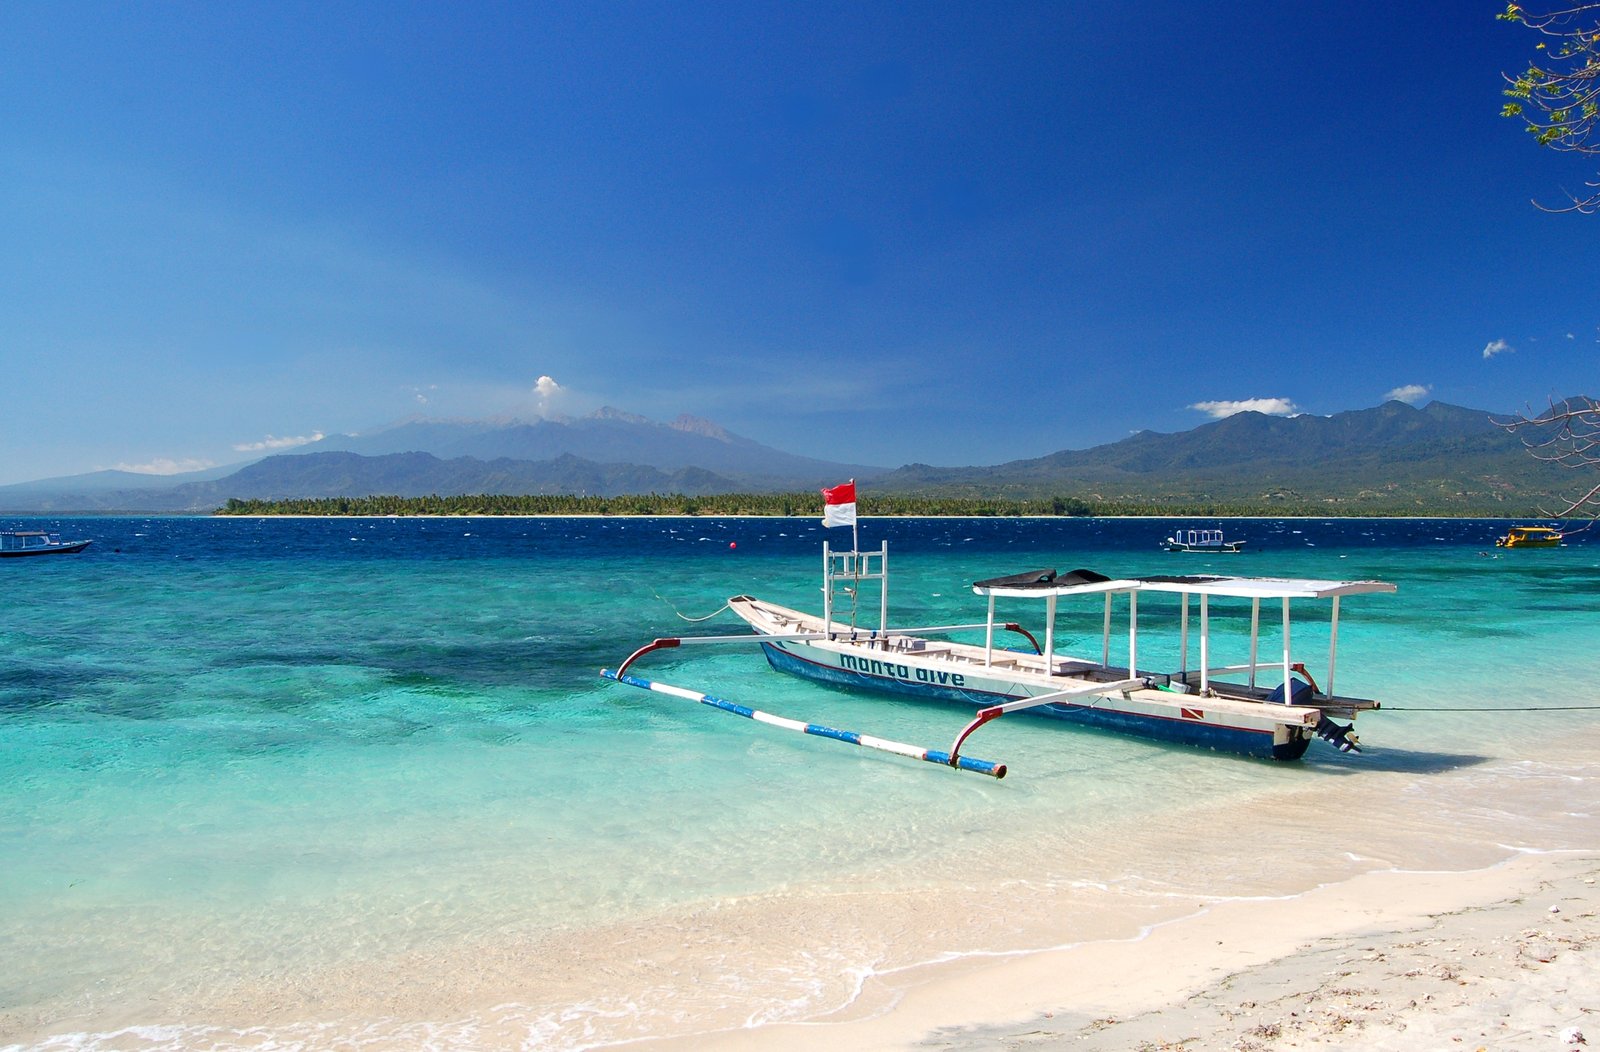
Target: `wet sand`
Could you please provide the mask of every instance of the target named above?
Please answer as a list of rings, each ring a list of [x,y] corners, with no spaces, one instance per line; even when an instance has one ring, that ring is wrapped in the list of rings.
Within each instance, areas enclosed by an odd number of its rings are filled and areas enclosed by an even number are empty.
[[[1127,941],[1094,943],[1012,959],[968,960],[872,979],[850,1010],[833,1020],[741,1030],[682,1041],[644,1042],[633,1047],[787,1050],[992,1049],[1113,1050],[1442,1049],[1555,1049],[1578,1046],[1585,1029],[1600,1042],[1600,854],[1523,855],[1495,868],[1464,873],[1372,873],[1289,900],[1224,903]]]

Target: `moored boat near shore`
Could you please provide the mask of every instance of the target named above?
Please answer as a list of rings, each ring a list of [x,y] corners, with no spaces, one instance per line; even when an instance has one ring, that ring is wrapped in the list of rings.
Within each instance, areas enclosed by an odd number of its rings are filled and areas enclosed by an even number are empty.
[[[834,552],[824,546],[824,611],[817,616],[741,594],[729,600],[729,608],[755,631],[753,635],[658,639],[634,652],[610,677],[624,680],[629,667],[647,652],[688,644],[758,642],[773,668],[834,686],[860,688],[980,707],[946,752],[949,763],[958,764],[965,739],[986,722],[1008,713],[1025,711],[1115,732],[1276,760],[1297,760],[1317,737],[1346,752],[1359,750],[1351,721],[1360,713],[1380,708],[1379,702],[1333,694],[1340,602],[1344,596],[1396,591],[1386,582],[1197,575],[1115,578],[1084,569],[1062,574],[1050,569],[977,581],[973,593],[988,599],[984,622],[916,628],[888,628],[887,544],[879,551]],[[1179,667],[1168,673],[1140,667],[1140,599],[1144,596],[1178,597]],[[1328,600],[1331,606],[1326,673],[1320,686],[1291,649],[1290,604],[1295,599]],[[1056,642],[1056,610],[1063,599],[1098,600],[1103,607],[1099,655],[1063,654]],[[1211,604],[1219,599],[1250,602],[1248,661],[1231,664],[1215,664],[1211,636]],[[864,582],[877,582],[880,596],[877,629],[834,617],[834,594],[849,594],[853,613]],[[1042,601],[1044,616],[1038,634],[1018,623],[996,620],[996,603],[1001,599]],[[1279,652],[1272,661],[1260,660],[1263,600],[1280,606]],[[1126,664],[1113,664],[1113,605],[1118,598],[1126,601]],[[1191,611],[1198,600],[1197,661],[1191,665]],[[1010,649],[998,644],[1005,631],[1027,641],[1026,648]],[[982,643],[949,639],[958,632],[983,632]]]

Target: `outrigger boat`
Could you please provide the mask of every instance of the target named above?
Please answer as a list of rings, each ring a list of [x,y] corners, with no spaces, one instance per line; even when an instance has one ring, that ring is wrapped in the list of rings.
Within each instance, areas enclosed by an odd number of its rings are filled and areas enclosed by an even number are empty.
[[[1341,598],[1397,590],[1388,582],[1191,575],[1117,579],[1083,569],[1062,575],[1051,569],[978,581],[972,591],[988,600],[985,622],[917,628],[888,628],[887,543],[876,552],[823,550],[823,614],[807,614],[742,594],[729,600],[729,608],[755,631],[753,635],[660,638],[636,650],[609,678],[738,711],[744,707],[627,675],[630,667],[648,652],[690,644],[758,643],[772,668],[836,686],[868,689],[980,707],[949,748],[917,757],[971,769],[960,748],[976,729],[999,716],[1024,711],[1127,734],[1283,761],[1299,759],[1316,737],[1344,752],[1359,751],[1352,720],[1380,702],[1333,694]],[[1177,596],[1181,605],[1178,671],[1162,673],[1139,668],[1140,598],[1149,595]],[[1326,674],[1320,686],[1291,650],[1290,604],[1298,598],[1331,601]],[[1063,599],[1100,599],[1103,605],[1099,659],[1058,652],[1055,627],[1058,606]],[[1211,603],[1226,598],[1251,602],[1248,662],[1228,665],[1212,664]],[[1043,642],[1019,623],[996,620],[997,600],[1031,600],[1044,603]],[[1262,602],[1281,605],[1280,655],[1261,661]],[[879,584],[879,628],[858,627],[854,611],[863,581]],[[1127,666],[1112,664],[1113,605],[1126,596]],[[1198,597],[1197,665],[1189,665],[1192,597]],[[841,590],[852,597],[850,621],[836,620],[833,599]],[[1025,651],[996,645],[1001,632],[1015,633],[1029,643]],[[982,630],[982,644],[934,637]]]

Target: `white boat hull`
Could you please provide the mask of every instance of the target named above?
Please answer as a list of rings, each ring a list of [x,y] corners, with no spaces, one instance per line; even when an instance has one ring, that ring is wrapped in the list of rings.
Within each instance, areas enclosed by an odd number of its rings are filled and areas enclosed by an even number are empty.
[[[1162,675],[1141,675],[1147,685],[1118,689],[1131,678],[1125,670],[1105,669],[1085,661],[1057,656],[1048,670],[1040,656],[893,633],[859,632],[837,623],[826,629],[819,618],[743,596],[731,600],[730,608],[760,634],[783,636],[804,633],[832,634],[835,639],[780,639],[760,644],[774,669],[845,688],[862,688],[937,701],[951,702],[981,709],[1009,701],[1079,690],[1087,693],[1025,711],[1119,733],[1280,760],[1293,760],[1303,755],[1323,715],[1319,708],[1187,693],[1180,680]]]

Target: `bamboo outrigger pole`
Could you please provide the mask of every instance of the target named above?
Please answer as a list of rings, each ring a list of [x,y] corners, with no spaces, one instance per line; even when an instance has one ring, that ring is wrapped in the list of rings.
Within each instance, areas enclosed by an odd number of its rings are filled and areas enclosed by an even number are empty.
[[[1006,775],[1006,764],[953,755],[939,750],[909,745],[858,733],[776,716],[703,693],[603,669],[600,675],[618,682],[696,702],[768,725],[843,742],[1001,779]]]

